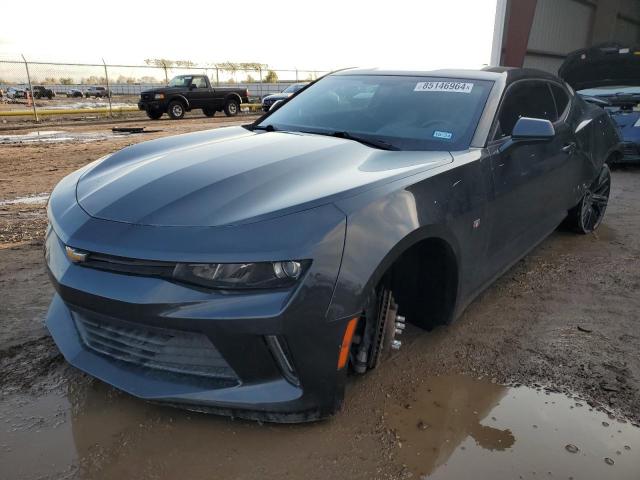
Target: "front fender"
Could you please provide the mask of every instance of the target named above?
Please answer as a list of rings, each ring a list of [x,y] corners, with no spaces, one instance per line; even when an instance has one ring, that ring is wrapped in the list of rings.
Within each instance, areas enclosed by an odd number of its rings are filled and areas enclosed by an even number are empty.
[[[477,228],[481,218],[485,221],[487,190],[486,175],[482,172],[487,166],[480,151],[471,151],[458,156],[454,164],[445,165],[421,174],[397,181],[365,194],[338,202],[337,206],[347,214],[347,228],[343,257],[334,295],[327,316],[331,320],[360,313],[367,298],[391,265],[410,247],[426,239],[438,239],[449,247],[456,264],[457,288],[453,295],[458,306],[478,287],[482,280],[477,270],[486,252],[488,228]]]
[[[188,100],[185,96],[181,95],[177,94],[179,95],[174,95],[169,98],[166,102],[165,109],[168,107],[169,103],[170,103],[175,100],[178,100],[184,103],[187,110],[190,110],[191,108],[190,104]]]

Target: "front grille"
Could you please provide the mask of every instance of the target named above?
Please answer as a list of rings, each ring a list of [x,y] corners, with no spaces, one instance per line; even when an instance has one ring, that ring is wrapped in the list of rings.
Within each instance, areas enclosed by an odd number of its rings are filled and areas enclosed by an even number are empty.
[[[98,253],[91,252],[87,256],[85,261],[77,264],[81,266],[119,273],[147,276],[156,276],[166,278],[172,278],[174,270],[176,266],[176,262],[167,262],[148,260],[141,260]]]
[[[154,95],[149,93],[142,93],[141,95],[141,99],[144,100],[153,100]]]
[[[215,347],[204,334],[150,326],[114,319],[106,316],[73,312],[74,321],[84,344],[97,353],[134,365],[162,371],[218,379],[225,386],[232,386],[238,383],[236,375]]]

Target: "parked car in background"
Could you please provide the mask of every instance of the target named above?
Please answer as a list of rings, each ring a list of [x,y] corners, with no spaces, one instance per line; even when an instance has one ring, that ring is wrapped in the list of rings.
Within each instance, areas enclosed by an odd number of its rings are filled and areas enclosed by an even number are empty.
[[[51,89],[44,86],[39,85],[35,85],[34,87],[33,85],[33,97],[37,99],[46,98],[51,99],[55,96],[55,92]]]
[[[92,97],[99,98],[107,98],[111,96],[111,92],[104,87],[100,86],[90,86],[85,92],[85,97],[88,98]]]
[[[613,164],[628,163],[640,164],[640,46],[636,47],[625,46],[617,43],[606,43],[569,53],[558,73],[575,85],[578,93],[587,101],[603,108],[608,112],[619,128],[623,140],[622,147],[624,155],[611,160]]]
[[[284,100],[288,98],[309,84],[307,83],[297,83],[287,86],[282,92],[265,96],[262,100],[262,110],[266,112],[270,110],[274,103],[279,100]]]
[[[240,111],[240,104],[248,102],[248,90],[244,88],[212,86],[208,77],[204,75],[181,75],[173,78],[166,87],[160,87],[142,92],[138,105],[139,109],[145,111],[148,117],[152,119],[158,119],[166,112],[171,119],[181,119],[188,110],[201,109],[206,116],[213,117],[216,112],[224,111],[227,116],[236,116]]]
[[[66,96],[70,98],[82,98],[84,95],[82,91],[78,89],[70,89],[66,91]]]
[[[609,200],[610,176],[606,161],[619,153],[619,137],[612,119],[600,108],[587,104],[555,76],[537,70],[496,68],[483,71],[455,70],[421,71],[346,70],[325,76],[251,125],[221,128],[153,140],[128,147],[81,168],[58,183],[49,200],[45,259],[56,290],[45,323],[67,361],[88,373],[138,397],[195,410],[269,421],[298,422],[315,420],[333,414],[342,404],[348,369],[361,374],[381,364],[391,350],[400,348],[405,320],[427,329],[453,320],[461,314],[472,299],[562,223],[582,235],[594,231],[602,221]],[[167,101],[172,87],[147,94]]]
[[[8,87],[6,91],[6,97],[10,99],[22,99],[26,98],[26,88],[20,87]]]

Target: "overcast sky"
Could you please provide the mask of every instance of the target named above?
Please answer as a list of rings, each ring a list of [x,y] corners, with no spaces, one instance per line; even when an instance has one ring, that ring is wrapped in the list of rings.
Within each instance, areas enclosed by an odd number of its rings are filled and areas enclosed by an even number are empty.
[[[258,62],[274,67],[324,70],[350,66],[369,66],[423,68],[448,67],[478,67],[490,60],[496,0],[403,0],[385,1],[371,0],[261,1],[253,0],[231,1],[98,1],[94,2],[70,0],[58,2],[36,0],[28,2],[31,14],[21,13],[22,5],[9,2],[12,21],[5,18],[0,29],[0,59],[17,59],[22,52],[30,60],[98,63],[103,56],[107,63],[140,64],[147,58],[185,59],[200,63],[235,62]]]

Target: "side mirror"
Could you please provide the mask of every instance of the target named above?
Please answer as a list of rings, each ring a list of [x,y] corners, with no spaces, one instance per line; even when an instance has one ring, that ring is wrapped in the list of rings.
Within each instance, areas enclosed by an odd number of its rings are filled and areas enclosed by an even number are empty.
[[[555,130],[553,125],[549,120],[536,118],[520,117],[513,128],[511,136],[513,140],[547,140],[553,138],[555,135]]]
[[[281,107],[284,102],[284,100],[278,100],[274,102],[270,108],[269,111],[274,111]]]
[[[198,87],[194,84],[192,82],[189,86],[189,90],[192,90],[197,88]]]

